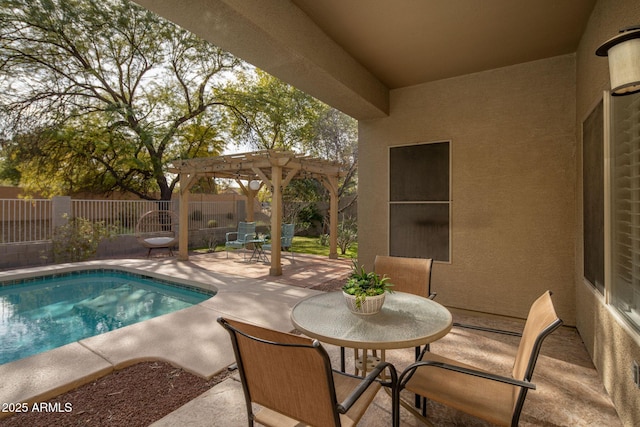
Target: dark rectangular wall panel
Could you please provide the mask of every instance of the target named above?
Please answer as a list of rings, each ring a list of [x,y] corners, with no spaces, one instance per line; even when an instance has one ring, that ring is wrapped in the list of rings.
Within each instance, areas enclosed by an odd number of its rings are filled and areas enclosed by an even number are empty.
[[[449,205],[444,203],[428,204],[412,204],[396,204],[391,206],[390,215],[390,255],[421,258],[431,258],[435,260],[449,262]]]
[[[449,201],[449,142],[443,142],[433,143],[398,147],[393,147],[390,151],[390,198],[391,202],[400,201]]]
[[[584,277],[601,292],[604,292],[604,156],[604,111],[602,100],[590,114],[583,124],[583,220],[584,242]]]

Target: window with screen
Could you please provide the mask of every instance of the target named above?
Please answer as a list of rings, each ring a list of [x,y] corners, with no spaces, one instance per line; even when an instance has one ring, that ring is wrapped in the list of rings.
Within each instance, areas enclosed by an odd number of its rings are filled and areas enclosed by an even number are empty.
[[[424,258],[431,258],[435,261],[450,262],[450,141],[390,147],[390,178],[389,213],[390,217],[389,232],[389,253],[393,256]]]
[[[602,100],[593,110],[584,122],[582,127],[583,145],[583,197],[584,275],[585,279],[604,294],[604,111]]]

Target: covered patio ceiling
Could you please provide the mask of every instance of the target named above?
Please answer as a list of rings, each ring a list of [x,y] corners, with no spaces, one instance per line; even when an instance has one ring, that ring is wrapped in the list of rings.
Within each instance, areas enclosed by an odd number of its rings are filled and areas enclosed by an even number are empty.
[[[272,196],[271,231],[272,243],[270,274],[275,276],[282,275],[281,254],[282,192],[293,179],[304,179],[311,178],[319,180],[330,193],[330,258],[337,259],[338,181],[345,174],[340,163],[280,150],[263,150],[252,152],[213,157],[177,160],[169,167],[169,172],[179,174],[180,180],[179,260],[188,260],[188,200],[191,187],[202,177],[234,179],[238,182],[248,199],[248,205],[252,206],[258,191],[264,184],[270,189]],[[261,181],[259,188],[252,188],[248,183],[255,180]],[[253,221],[253,209],[248,209],[247,221]]]
[[[359,120],[386,117],[390,110],[390,94],[392,90],[444,79],[575,52],[596,0],[546,0],[524,1],[502,0],[440,0],[395,2],[384,0],[264,0],[257,2],[238,0],[134,0],[139,4],[180,25],[216,45]]]

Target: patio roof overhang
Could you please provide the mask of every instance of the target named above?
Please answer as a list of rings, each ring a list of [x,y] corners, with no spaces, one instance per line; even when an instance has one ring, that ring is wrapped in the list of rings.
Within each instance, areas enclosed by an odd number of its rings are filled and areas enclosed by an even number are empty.
[[[243,183],[243,181],[261,180],[260,188],[265,184],[272,192],[272,213],[271,217],[272,245],[270,275],[282,275],[281,254],[282,194],[285,187],[294,179],[314,178],[320,181],[330,194],[330,258],[337,259],[338,181],[345,173],[340,163],[298,154],[290,151],[274,150],[262,150],[260,151],[212,157],[177,160],[170,166],[169,172],[178,174],[180,178],[180,216],[179,251],[178,260],[188,260],[188,200],[191,187],[202,177],[223,178],[236,180],[247,197],[251,207],[258,191]],[[247,209],[247,221],[253,221],[253,209]]]

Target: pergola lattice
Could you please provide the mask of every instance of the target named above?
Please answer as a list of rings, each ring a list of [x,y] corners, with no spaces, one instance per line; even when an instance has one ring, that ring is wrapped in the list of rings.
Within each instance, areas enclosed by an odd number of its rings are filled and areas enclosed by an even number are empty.
[[[281,256],[282,192],[292,179],[314,178],[320,181],[330,194],[330,258],[337,259],[338,193],[338,179],[345,175],[339,163],[297,154],[289,151],[271,150],[253,152],[206,158],[199,158],[175,161],[168,171],[179,174],[180,185],[179,260],[188,260],[188,205],[190,189],[201,177],[226,178],[236,180],[247,197],[249,206],[253,206],[258,190],[251,189],[248,183],[253,180],[260,180],[262,185],[267,185],[272,194],[271,229],[272,245],[270,275],[282,275]],[[253,209],[247,209],[247,221],[253,221]],[[246,186],[242,181],[247,181]]]

